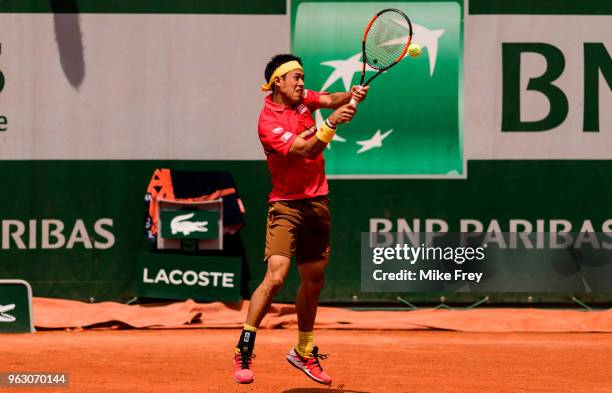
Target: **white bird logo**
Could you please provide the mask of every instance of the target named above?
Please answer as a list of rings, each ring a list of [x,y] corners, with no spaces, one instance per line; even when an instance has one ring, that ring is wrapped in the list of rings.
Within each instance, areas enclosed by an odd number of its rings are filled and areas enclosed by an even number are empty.
[[[335,60],[322,62],[321,65],[329,66],[334,68],[334,72],[329,76],[320,91],[324,91],[339,79],[342,79],[344,86],[347,91],[350,90],[354,74],[362,71],[363,64],[361,60],[362,53],[360,52],[344,60]],[[366,65],[366,72],[375,70]]]
[[[334,60],[322,62],[321,65],[332,67],[334,70],[327,79],[320,90],[324,91],[338,80],[342,79],[344,87],[347,91],[350,89],[355,74],[362,71],[361,51],[343,60]],[[438,43],[438,39],[445,33],[444,29],[431,30],[424,26],[413,23],[413,35],[412,42],[428,49],[428,53],[430,69],[430,76],[433,76],[437,59]],[[382,45],[387,46],[400,44],[406,42],[407,37],[403,36],[386,42]],[[394,22],[407,29],[407,23],[404,19],[395,21]],[[366,72],[370,72],[377,71],[366,65]]]
[[[430,76],[433,76],[437,57],[438,45],[438,39],[444,34],[445,30],[441,29],[435,30],[431,30],[421,25],[413,23],[412,25],[413,29],[412,43],[416,43],[423,49],[427,46],[430,69]],[[384,46],[396,45],[406,42],[407,36],[406,36],[388,41],[382,44]],[[407,29],[409,24],[403,19],[400,20],[393,20],[393,22]]]
[[[371,138],[367,140],[357,141],[356,143],[362,146],[357,152],[358,155],[372,149],[382,147],[383,145],[382,141],[389,135],[393,132],[393,129],[388,129],[385,133],[381,134],[380,128]]]
[[[349,91],[353,82],[355,73],[361,73],[363,65],[362,60],[362,53],[360,52],[345,59],[325,61],[320,63],[322,65],[332,67],[333,71],[328,77],[319,91],[324,91],[335,83],[341,79],[345,90]],[[438,39],[444,34],[445,30],[441,29],[433,30],[418,24],[412,23],[413,32],[412,43],[418,44],[422,49],[427,48],[430,72],[430,78],[434,74],[437,57],[438,47]],[[393,130],[390,130],[381,135],[380,130],[369,140],[356,142],[362,146],[357,153],[362,153],[373,148],[382,147],[382,140],[388,136]],[[382,45],[387,46],[406,43],[407,36],[403,36],[383,43]],[[315,121],[317,128],[321,126],[324,120],[319,110],[315,112]],[[408,25],[404,19],[392,21],[408,30]],[[346,142],[346,139],[335,133],[333,140],[335,142]],[[366,64],[366,73],[376,71]],[[326,148],[331,149],[331,142]]]

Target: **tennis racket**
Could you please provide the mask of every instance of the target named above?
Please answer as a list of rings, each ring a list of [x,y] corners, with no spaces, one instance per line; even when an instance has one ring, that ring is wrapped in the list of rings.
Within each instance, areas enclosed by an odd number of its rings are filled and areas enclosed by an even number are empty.
[[[362,60],[363,64],[361,78],[359,86],[361,88],[370,84],[375,78],[401,61],[409,48],[413,33],[411,21],[406,14],[399,10],[389,8],[378,12],[370,21],[366,27],[362,41]],[[366,65],[378,72],[371,77],[364,83],[366,69]],[[357,106],[358,101],[352,98],[350,103],[354,106]]]

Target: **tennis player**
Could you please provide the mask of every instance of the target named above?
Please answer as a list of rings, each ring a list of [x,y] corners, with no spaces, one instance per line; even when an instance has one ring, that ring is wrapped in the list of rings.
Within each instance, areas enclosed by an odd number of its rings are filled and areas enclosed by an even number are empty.
[[[287,361],[317,382],[328,385],[333,381],[321,366],[320,361],[326,358],[314,344],[313,328],[317,311],[318,297],[324,282],[324,273],[330,255],[330,216],[328,202],[328,185],[325,174],[325,164],[322,153],[336,133],[336,127],[351,120],[355,114],[355,107],[349,103],[353,96],[358,102],[365,99],[368,88],[358,89],[355,85],[350,92],[324,93],[304,89],[304,74],[301,59],[289,54],[281,54],[273,57],[265,69],[265,83],[260,90],[271,93],[265,98],[259,119],[258,128],[260,140],[267,158],[267,165],[271,175],[272,189],[270,194],[264,259],[267,264],[267,272],[262,282],[252,295],[247,317],[236,348],[234,358],[234,380],[239,383],[251,383],[254,379],[252,365],[256,332],[274,297],[280,290],[289,271],[291,258],[295,257],[301,281],[295,301],[298,319],[298,342],[287,354]],[[317,130],[312,113],[320,108],[336,109]]]

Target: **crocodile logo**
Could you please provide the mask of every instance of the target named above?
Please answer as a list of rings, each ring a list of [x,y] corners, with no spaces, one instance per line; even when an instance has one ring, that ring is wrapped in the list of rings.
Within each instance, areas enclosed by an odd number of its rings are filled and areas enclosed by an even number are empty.
[[[208,232],[208,221],[190,221],[188,220],[194,217],[195,213],[190,213],[188,214],[178,215],[172,219],[170,225],[172,234],[182,233],[183,235],[187,236],[193,232]]]
[[[9,311],[11,311],[15,309],[15,304],[10,304],[8,305],[0,305],[0,322],[13,322],[17,319],[12,315],[6,313]]]

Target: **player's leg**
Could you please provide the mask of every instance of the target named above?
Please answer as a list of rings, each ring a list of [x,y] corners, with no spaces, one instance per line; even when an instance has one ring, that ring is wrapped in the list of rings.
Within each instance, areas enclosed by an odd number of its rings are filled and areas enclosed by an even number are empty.
[[[298,325],[300,332],[312,332],[316,316],[319,295],[324,285],[324,273],[329,261],[330,249],[330,223],[328,203],[327,198],[322,198],[308,203],[308,212],[304,227],[297,240],[296,254],[301,282],[296,297],[296,306],[298,317]]]
[[[234,356],[234,379],[240,383],[249,383],[254,380],[251,365],[257,329],[269,308],[274,297],[281,288],[288,273],[290,265],[290,257],[294,254],[299,222],[295,217],[296,213],[289,203],[272,203],[268,215],[266,239],[265,261],[267,262],[267,270],[264,279],[252,295],[246,321],[236,348],[236,352]]]
[[[268,258],[267,271],[265,277],[252,296],[248,311],[247,318],[239,339],[234,357],[234,380],[239,383],[250,383],[254,381],[253,371],[251,367],[257,330],[271,303],[273,298],[281,288],[288,273],[290,262],[288,257],[275,255]]]
[[[273,255],[268,258],[266,275],[251,297],[246,322],[250,326],[258,327],[267,312],[272,301],[283,285],[290,267],[290,258],[279,255]]]
[[[319,295],[324,285],[324,271],[328,264],[328,258],[323,260],[315,261],[299,264],[298,269],[300,275],[301,281],[296,297],[296,306],[298,318],[298,327],[300,332],[312,332],[316,316]],[[309,354],[308,350],[305,354]]]
[[[325,384],[331,384],[331,378],[321,367],[319,360],[324,359],[326,355],[320,355],[317,348],[314,344],[314,338],[313,329],[317,311],[319,295],[324,285],[324,274],[329,258],[329,212],[326,199],[311,202],[309,207],[310,211],[309,218],[299,238],[296,252],[301,283],[296,296],[296,307],[298,318],[298,345],[291,350],[287,356],[288,361],[315,381]]]
[[[318,304],[318,297],[324,283],[324,271],[328,263],[327,259],[299,264],[298,267],[301,279],[301,283],[296,298],[296,306],[298,317],[298,324],[299,328],[298,339],[298,345],[290,350],[287,356],[288,361],[294,366],[302,371],[309,377],[317,382],[329,385],[332,381],[331,377],[324,371],[319,361],[325,359],[326,355],[318,354],[318,347],[314,345],[314,337],[313,330]]]

